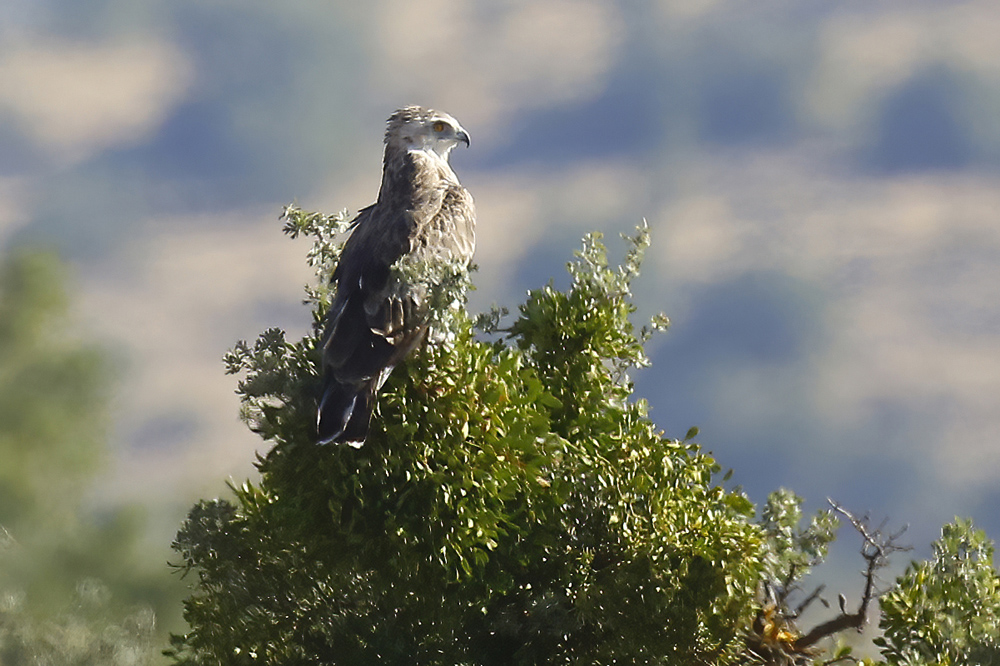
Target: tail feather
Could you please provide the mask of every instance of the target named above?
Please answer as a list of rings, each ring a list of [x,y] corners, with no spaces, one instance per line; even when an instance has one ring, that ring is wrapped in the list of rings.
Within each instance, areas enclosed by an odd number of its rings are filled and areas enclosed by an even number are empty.
[[[327,444],[338,440],[342,435],[353,412],[357,397],[357,391],[333,381],[328,380],[324,389],[319,406],[317,420],[318,443]]]
[[[350,416],[338,441],[357,448],[364,444],[369,432],[375,401],[376,386],[370,382],[356,397],[354,407]]]
[[[344,385],[330,379],[326,386],[319,404],[317,423],[318,444],[345,443],[358,447],[363,444],[367,436],[374,404],[375,387],[373,382],[368,382],[360,386]]]

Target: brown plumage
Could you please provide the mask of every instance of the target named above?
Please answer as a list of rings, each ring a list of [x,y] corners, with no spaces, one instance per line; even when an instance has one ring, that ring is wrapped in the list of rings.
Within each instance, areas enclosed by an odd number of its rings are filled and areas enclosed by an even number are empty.
[[[318,442],[341,442],[361,446],[367,435],[377,392],[393,368],[423,340],[428,324],[427,283],[412,283],[390,269],[401,258],[418,262],[452,258],[466,264],[471,260],[475,243],[475,214],[472,198],[461,184],[447,161],[451,149],[460,142],[469,145],[469,136],[451,115],[411,105],[395,112],[387,121],[382,180],[377,201],[359,212],[352,224],[353,231],[345,245],[332,279],[337,287],[322,339],[324,382],[317,417]]]

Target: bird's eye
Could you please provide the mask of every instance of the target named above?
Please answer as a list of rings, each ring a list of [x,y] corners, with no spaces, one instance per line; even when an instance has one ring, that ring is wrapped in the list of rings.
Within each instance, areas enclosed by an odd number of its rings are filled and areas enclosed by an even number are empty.
[[[432,127],[434,131],[439,133],[445,130],[445,123],[441,121],[438,121],[434,123]]]

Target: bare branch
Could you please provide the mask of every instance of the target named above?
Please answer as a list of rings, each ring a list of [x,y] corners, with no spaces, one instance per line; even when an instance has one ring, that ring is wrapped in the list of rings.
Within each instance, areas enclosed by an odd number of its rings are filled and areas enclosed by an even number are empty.
[[[821,584],[797,606],[792,617],[797,619],[814,601],[819,600],[825,607],[829,608],[829,603],[820,596],[825,588],[825,584]]]
[[[833,509],[847,519],[863,539],[861,554],[865,561],[864,584],[860,602],[855,612],[848,612],[845,598],[840,596],[840,615],[818,625],[795,641],[794,646],[796,650],[805,650],[824,638],[852,628],[861,631],[864,627],[872,601],[880,595],[876,590],[876,575],[878,570],[887,566],[889,556],[894,553],[911,549],[896,542],[905,531],[905,527],[896,533],[885,535],[886,520],[872,530],[867,516],[859,518],[832,500],[828,500]]]

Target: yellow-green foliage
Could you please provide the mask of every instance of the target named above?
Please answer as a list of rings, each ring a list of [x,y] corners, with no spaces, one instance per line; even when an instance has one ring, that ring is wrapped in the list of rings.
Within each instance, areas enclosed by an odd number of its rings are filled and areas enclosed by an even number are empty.
[[[548,286],[531,292],[506,328],[498,311],[473,318],[448,303],[463,303],[469,276],[458,267],[436,267],[443,279],[431,340],[395,370],[380,395],[371,434],[361,449],[314,444],[319,328],[329,303],[329,281],[346,227],[344,215],[326,216],[288,208],[285,215],[287,233],[315,237],[309,260],[320,280],[307,292],[317,330],[293,343],[278,329],[267,330],[252,344],[240,343],[225,357],[229,372],[239,374],[244,420],[273,447],[258,462],[261,482],[233,488],[234,500],[203,501],[194,507],[174,543],[185,569],[197,576],[185,608],[191,631],[174,639],[171,654],[178,663],[191,665],[386,664],[774,664],[851,663],[850,646],[797,646],[801,634],[790,595],[803,592],[802,578],[824,558],[838,526],[832,511],[821,511],[802,527],[801,498],[783,489],[772,494],[756,520],[752,503],[737,489],[724,488],[717,463],[689,439],[668,438],[648,419],[645,401],[633,398],[629,372],[648,363],[642,347],[654,330],[667,326],[662,315],[636,332],[630,290],[649,239],[645,225],[631,238],[621,267],[609,266],[599,234],[589,235],[569,268],[572,284],[565,292]],[[944,541],[935,562],[912,569],[889,596],[884,647],[890,664],[919,663],[909,657],[945,654],[920,646],[948,644],[960,624],[975,649],[994,649],[997,581],[982,540]],[[977,582],[959,601],[964,611],[955,616],[951,601],[963,579]],[[994,605],[974,613],[977,599]]]
[[[970,521],[959,519],[943,527],[941,538],[934,542],[932,559],[924,562],[913,562],[897,580],[893,589],[883,597],[881,627],[885,635],[875,641],[880,645],[887,664],[912,666],[930,664],[949,666],[972,664],[991,665],[1000,664],[1000,579],[993,563],[994,545],[982,531],[974,528]]]
[[[137,545],[142,520],[127,508],[105,509],[99,517],[87,510],[85,495],[108,451],[106,441],[112,373],[107,351],[80,337],[71,322],[63,265],[53,253],[19,248],[5,257],[0,267],[0,665],[96,664],[140,666],[153,656],[155,620],[152,607],[171,603],[161,565],[146,558]]]
[[[177,660],[208,664],[371,663],[425,664],[644,663],[724,662],[742,649],[741,630],[751,616],[764,551],[749,501],[713,483],[719,466],[693,444],[665,437],[647,417],[645,402],[633,400],[627,371],[647,363],[641,346],[652,330],[633,331],[629,288],[649,237],[641,227],[621,268],[609,267],[598,235],[589,236],[570,269],[574,284],[566,293],[547,287],[531,293],[500,341],[476,336],[471,319],[459,308],[441,317],[439,342],[425,346],[395,371],[381,393],[371,435],[363,448],[319,447],[313,443],[317,352],[315,334],[293,343],[278,330],[266,331],[254,345],[240,344],[227,356],[230,371],[245,373],[240,385],[248,425],[275,446],[259,463],[261,482],[236,488],[236,502],[204,502],[195,507],[176,541],[185,565],[198,572],[198,587],[186,605],[192,632],[176,639]],[[288,231],[317,237],[312,256],[322,284],[309,292],[320,322],[329,297],[322,285],[338,254],[333,239],[343,220],[288,210]],[[463,298],[467,277],[451,286]]]

